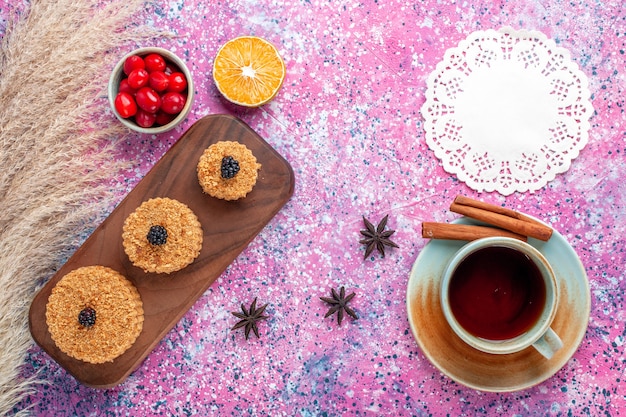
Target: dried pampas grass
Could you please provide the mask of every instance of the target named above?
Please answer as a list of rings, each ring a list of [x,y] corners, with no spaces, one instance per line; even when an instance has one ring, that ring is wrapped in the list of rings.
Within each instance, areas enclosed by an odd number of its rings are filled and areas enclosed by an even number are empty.
[[[0,411],[2,415],[12,411],[17,404],[41,382],[37,376],[25,379],[20,376],[20,370],[32,341],[28,328],[28,312],[35,290],[76,247],[85,231],[94,227],[107,209],[108,188],[101,184],[115,175],[118,168],[111,163],[115,144],[126,132],[109,111],[105,92],[109,73],[119,56],[110,52],[130,41],[155,36],[137,27],[127,27],[132,15],[141,10],[143,0],[33,0],[25,11],[13,13],[15,20],[8,25],[1,47],[0,66],[0,258]]]

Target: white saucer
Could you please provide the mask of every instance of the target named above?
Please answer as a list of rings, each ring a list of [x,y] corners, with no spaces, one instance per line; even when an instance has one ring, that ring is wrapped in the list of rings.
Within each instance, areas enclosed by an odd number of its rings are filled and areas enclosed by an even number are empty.
[[[407,312],[413,334],[423,353],[440,371],[455,381],[468,387],[483,391],[498,392],[511,392],[531,387],[548,379],[564,366],[578,348],[586,332],[590,313],[590,293],[588,280],[583,266],[576,253],[562,235],[555,231],[550,240],[545,242],[530,238],[528,242],[542,253],[552,265],[559,285],[560,299],[556,316],[551,327],[562,339],[564,346],[549,361],[532,348],[513,354],[497,355],[481,352],[466,344],[452,332],[441,310],[439,298],[439,285],[440,277],[448,260],[466,242],[449,240],[431,240],[419,254],[410,274],[407,291]],[[453,223],[474,224],[473,220],[461,217]]]

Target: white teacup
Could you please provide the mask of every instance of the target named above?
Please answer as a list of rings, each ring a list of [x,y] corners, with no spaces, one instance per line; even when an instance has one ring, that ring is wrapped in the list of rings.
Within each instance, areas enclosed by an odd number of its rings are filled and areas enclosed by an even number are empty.
[[[465,342],[476,349],[493,354],[508,354],[518,352],[532,346],[548,360],[563,346],[561,339],[550,327],[556,313],[559,297],[558,287],[553,270],[543,255],[531,245],[513,238],[491,237],[476,240],[466,244],[452,257],[444,271],[441,282],[440,293],[442,309],[447,321],[455,333]]]

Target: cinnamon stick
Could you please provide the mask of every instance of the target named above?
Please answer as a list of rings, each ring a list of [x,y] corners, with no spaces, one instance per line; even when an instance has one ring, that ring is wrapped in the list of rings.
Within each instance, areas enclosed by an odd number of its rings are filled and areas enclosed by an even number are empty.
[[[496,205],[477,200],[475,200],[465,196],[460,195],[455,198],[454,203],[458,204],[477,208],[504,215],[521,220],[545,226],[545,225],[537,220],[518,212],[511,209]]]
[[[544,224],[515,211],[486,203],[481,202],[464,197],[459,200],[466,204],[461,204],[455,199],[450,208],[451,211],[477,220],[482,221],[509,231],[522,235],[535,238],[544,241],[550,240],[553,230]]]
[[[422,222],[422,237],[426,238],[437,239],[462,240],[469,241],[475,240],[480,238],[497,236],[498,237],[509,237],[524,241],[527,241],[526,236],[511,232],[506,230],[485,226],[458,224],[429,222]]]

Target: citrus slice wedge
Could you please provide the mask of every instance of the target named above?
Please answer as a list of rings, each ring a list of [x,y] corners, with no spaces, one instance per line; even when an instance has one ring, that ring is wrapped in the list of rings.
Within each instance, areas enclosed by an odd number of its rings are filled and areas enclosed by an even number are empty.
[[[285,65],[276,48],[269,42],[261,38],[253,36],[242,36],[231,40],[224,44],[219,50],[214,61],[213,70],[213,77],[216,85],[221,94],[229,101],[242,106],[253,107],[261,106],[274,98],[281,87],[285,77]]]

